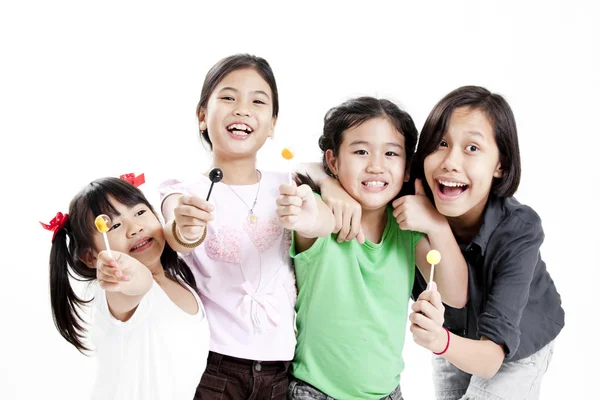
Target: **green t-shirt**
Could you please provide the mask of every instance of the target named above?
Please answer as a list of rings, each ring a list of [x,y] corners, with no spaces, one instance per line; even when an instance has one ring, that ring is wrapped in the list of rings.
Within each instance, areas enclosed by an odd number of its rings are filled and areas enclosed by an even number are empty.
[[[423,237],[422,233],[400,230],[392,213],[392,208],[387,209],[387,221],[381,241],[378,245],[367,240],[362,246],[355,240],[341,244],[336,242],[336,235],[320,238],[306,251],[296,255],[294,242],[289,251],[294,260],[298,290],[298,298],[296,303],[298,335],[292,374],[335,399],[379,399],[390,394],[398,386],[404,365],[402,354],[407,320],[408,304],[413,284],[415,269],[415,244]]]

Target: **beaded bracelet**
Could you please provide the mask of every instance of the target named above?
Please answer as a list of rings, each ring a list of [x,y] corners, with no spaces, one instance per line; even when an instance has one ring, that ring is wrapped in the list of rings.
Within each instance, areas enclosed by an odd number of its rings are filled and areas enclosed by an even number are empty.
[[[194,248],[200,245],[205,240],[206,236],[207,227],[205,227],[203,234],[200,239],[194,242],[186,242],[182,240],[179,236],[177,232],[176,224],[175,220],[173,220],[172,227],[172,233],[174,237],[178,244],[184,247],[189,248]]]

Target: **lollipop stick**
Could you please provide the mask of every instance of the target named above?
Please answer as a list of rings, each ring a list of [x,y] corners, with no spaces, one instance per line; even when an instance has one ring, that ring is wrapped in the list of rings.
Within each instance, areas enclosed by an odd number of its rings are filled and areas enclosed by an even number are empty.
[[[427,287],[428,291],[429,290],[431,289],[431,285],[433,281],[435,265],[433,264],[431,264],[430,276],[429,283]]]
[[[101,233],[103,234],[104,242],[108,253],[111,258],[112,258],[112,255],[109,244],[106,232]]]
[[[291,185],[293,184],[292,177],[291,166],[291,162],[292,161],[288,160],[288,176],[289,184]]]
[[[206,198],[206,201],[208,201],[210,197],[214,184],[214,182],[211,182],[211,183],[208,194]]]

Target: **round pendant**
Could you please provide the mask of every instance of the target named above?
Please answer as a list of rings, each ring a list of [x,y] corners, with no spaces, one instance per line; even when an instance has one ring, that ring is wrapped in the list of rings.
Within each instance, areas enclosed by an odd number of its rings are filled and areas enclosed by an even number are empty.
[[[249,214],[248,219],[248,221],[252,223],[256,222],[257,218],[257,216],[253,214]]]

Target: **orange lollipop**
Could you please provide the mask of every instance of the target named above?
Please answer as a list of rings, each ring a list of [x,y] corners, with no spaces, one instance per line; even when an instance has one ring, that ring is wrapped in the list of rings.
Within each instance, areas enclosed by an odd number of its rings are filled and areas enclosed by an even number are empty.
[[[289,183],[292,184],[291,165],[290,166],[292,158],[293,160],[294,155],[294,151],[287,147],[282,150],[281,154],[284,159],[288,161],[288,169]]]

